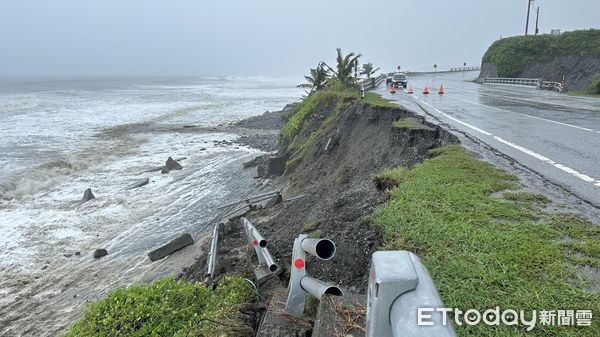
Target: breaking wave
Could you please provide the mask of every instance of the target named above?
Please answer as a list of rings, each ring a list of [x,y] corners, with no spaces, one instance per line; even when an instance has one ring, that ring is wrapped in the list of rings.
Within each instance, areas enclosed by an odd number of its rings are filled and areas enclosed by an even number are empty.
[[[69,175],[87,168],[87,164],[83,162],[73,162],[65,160],[55,160],[29,169],[25,169],[15,174],[0,182],[0,199],[9,200],[22,198],[23,196],[34,194],[43,190],[54,184],[57,178],[64,176]]]

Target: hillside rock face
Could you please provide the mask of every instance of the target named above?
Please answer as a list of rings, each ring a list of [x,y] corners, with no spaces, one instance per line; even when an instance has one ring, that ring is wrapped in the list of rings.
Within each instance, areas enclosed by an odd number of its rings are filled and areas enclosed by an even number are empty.
[[[498,74],[496,65],[492,63],[483,63],[480,71],[479,78],[493,78],[498,77]]]
[[[548,62],[532,62],[528,63],[518,77],[525,78],[540,78],[547,81],[561,82],[563,74],[565,77],[565,87],[567,91],[575,91],[584,90],[592,81],[596,74],[600,73],[600,56],[579,56],[574,55],[570,56],[563,56],[557,57]],[[489,78],[498,77],[498,73],[496,65],[492,63],[483,63],[480,73],[479,78]]]
[[[529,63],[521,75],[521,77],[528,78],[542,78],[543,80],[559,82],[565,74],[565,86],[568,91],[576,91],[585,89],[589,85],[596,74],[600,72],[600,55],[596,56],[586,56],[584,57],[572,55],[574,56],[564,56],[558,57],[549,62],[541,63]]]

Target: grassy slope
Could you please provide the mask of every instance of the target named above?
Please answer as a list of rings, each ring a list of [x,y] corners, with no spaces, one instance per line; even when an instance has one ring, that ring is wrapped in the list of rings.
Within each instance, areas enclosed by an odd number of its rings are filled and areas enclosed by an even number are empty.
[[[170,336],[188,337],[203,336],[246,336],[252,332],[252,328],[243,324],[238,310],[241,305],[252,300],[252,293],[243,279],[230,277],[225,277],[215,291],[199,283],[178,282],[171,278],[160,280],[148,285],[139,285],[113,291],[104,299],[90,305],[83,317],[70,328],[64,337],[98,337],[102,336],[121,337]]]
[[[305,99],[299,103],[289,117],[286,123],[280,132],[280,141],[293,141],[302,128],[305,121],[314,111],[319,102],[329,99],[336,99],[341,102],[345,98],[351,98],[360,99],[360,94],[358,88],[335,85],[331,88],[315,92],[311,94]],[[364,101],[368,104],[375,106],[397,108],[397,106],[379,95],[371,92],[365,93]]]
[[[600,55],[600,30],[596,29],[585,30],[566,32],[558,36],[546,35],[536,35],[510,37],[495,41],[489,48],[483,57],[483,63],[491,63],[496,64],[499,77],[518,77],[522,72],[527,64],[531,62],[540,62],[549,61],[558,56],[576,55],[581,56]]]
[[[293,155],[286,165],[288,169],[293,169],[297,164],[303,160],[305,154],[309,152],[314,145],[319,136],[326,133],[335,126],[342,110],[346,107],[348,103],[345,99],[361,99],[359,89],[354,87],[350,87],[339,85],[334,85],[333,87],[323,90],[315,92],[299,103],[288,117],[287,122],[281,130],[279,136],[279,142],[289,144],[288,149]],[[306,121],[316,109],[317,105],[331,99],[335,103],[327,118],[323,121],[318,130],[305,137],[301,136],[300,132],[305,126]],[[378,107],[386,107],[397,108],[397,106],[379,95],[371,92],[366,92],[363,101],[368,104]]]
[[[474,308],[482,310],[499,306],[504,309],[530,310],[555,309],[592,309],[596,316],[600,311],[600,295],[585,291],[585,283],[577,277],[575,271],[578,266],[600,266],[600,231],[597,227],[573,217],[552,217],[544,214],[537,205],[549,202],[546,198],[532,194],[510,193],[504,198],[493,197],[491,193],[518,188],[517,178],[474,159],[457,145],[433,150],[435,156],[410,170],[399,168],[386,171],[378,178],[400,184],[390,191],[391,199],[387,204],[376,210],[374,220],[384,231],[385,248],[410,250],[418,254],[431,273],[446,306],[464,309]],[[523,327],[488,327],[484,325],[455,327],[459,336],[600,336],[600,325],[596,321],[591,328],[562,328],[538,326],[531,332],[525,332]]]

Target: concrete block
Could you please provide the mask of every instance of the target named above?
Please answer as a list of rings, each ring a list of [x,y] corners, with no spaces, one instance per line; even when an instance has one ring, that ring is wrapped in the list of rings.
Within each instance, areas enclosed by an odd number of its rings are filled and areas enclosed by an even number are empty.
[[[163,246],[148,253],[148,255],[151,261],[155,261],[160,259],[181,249],[189,245],[194,244],[194,241],[190,234],[187,233],[171,241],[167,244]]]
[[[268,162],[268,174],[269,176],[273,175],[278,176],[283,174],[285,170],[287,161],[287,157],[285,156],[270,156]]]
[[[357,319],[354,323],[358,326],[365,327],[366,295],[346,294],[342,297],[329,295],[324,295],[319,304],[317,314],[317,318],[314,324],[313,337],[337,337],[341,335],[335,332],[342,333],[343,336],[361,337],[365,337],[364,329],[359,329],[351,325],[349,319]]]
[[[308,334],[312,329],[312,325],[310,322],[299,317],[292,316],[285,311],[285,304],[287,296],[287,290],[280,288],[275,291],[273,296],[271,299],[269,307],[262,320],[258,330],[257,337],[301,337],[308,336]]]

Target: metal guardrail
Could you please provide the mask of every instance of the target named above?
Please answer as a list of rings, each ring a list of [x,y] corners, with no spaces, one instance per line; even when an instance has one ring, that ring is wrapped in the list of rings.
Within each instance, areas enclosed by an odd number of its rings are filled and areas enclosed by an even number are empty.
[[[278,194],[281,194],[281,191],[277,190],[253,196],[248,196],[247,198],[229,203],[224,205],[219,206],[217,209],[220,209],[236,205],[240,203],[244,202],[247,204],[264,200],[271,198]]]
[[[359,83],[360,86],[366,90],[370,90],[374,89],[380,85],[386,78],[387,77],[385,74],[381,74],[375,78],[366,79]]]
[[[451,68],[450,71],[451,72],[471,71],[481,70],[481,67],[479,66],[473,66],[471,67],[461,67]]]
[[[558,92],[562,92],[564,88],[562,83],[558,82],[546,81],[542,81],[540,84],[539,89],[547,90],[552,91]]]
[[[242,216],[241,220],[248,240],[250,244],[254,249],[260,264],[266,267],[269,271],[273,273],[277,272],[280,268],[275,262],[267,247],[268,243],[267,241],[259,232],[249,220]]]
[[[293,247],[291,273],[288,288],[288,294],[285,309],[288,313],[298,316],[302,316],[304,312],[306,298],[306,294],[309,293],[319,300],[326,294],[337,296],[343,296],[342,290],[338,287],[311,277],[307,275],[305,267],[306,259],[305,252],[322,260],[329,260],[335,255],[336,249],[335,245],[331,240],[325,239],[309,239],[307,234],[301,234],[295,239]]]
[[[484,84],[498,84],[518,86],[538,87],[541,83],[541,79],[535,78],[484,78],[482,82]]]
[[[207,269],[205,281],[209,280],[213,277],[215,268],[216,260],[217,246],[219,235],[218,229],[220,224],[218,222],[214,227],[211,240],[211,244],[208,259],[208,267]]]
[[[443,304],[430,275],[417,256],[407,251],[381,251],[373,253],[368,289],[367,302],[366,337],[398,337],[402,336],[421,337],[429,336],[444,337],[454,337],[455,333],[450,322],[444,322],[441,313],[429,311],[426,317],[428,321],[422,320],[427,324],[419,325],[419,309],[424,308],[444,308]]]
[[[509,85],[514,86],[535,87],[539,89],[546,90],[561,92],[563,91],[563,84],[559,82],[545,81],[541,79],[537,78],[481,78],[477,80],[478,83],[487,84]]]

